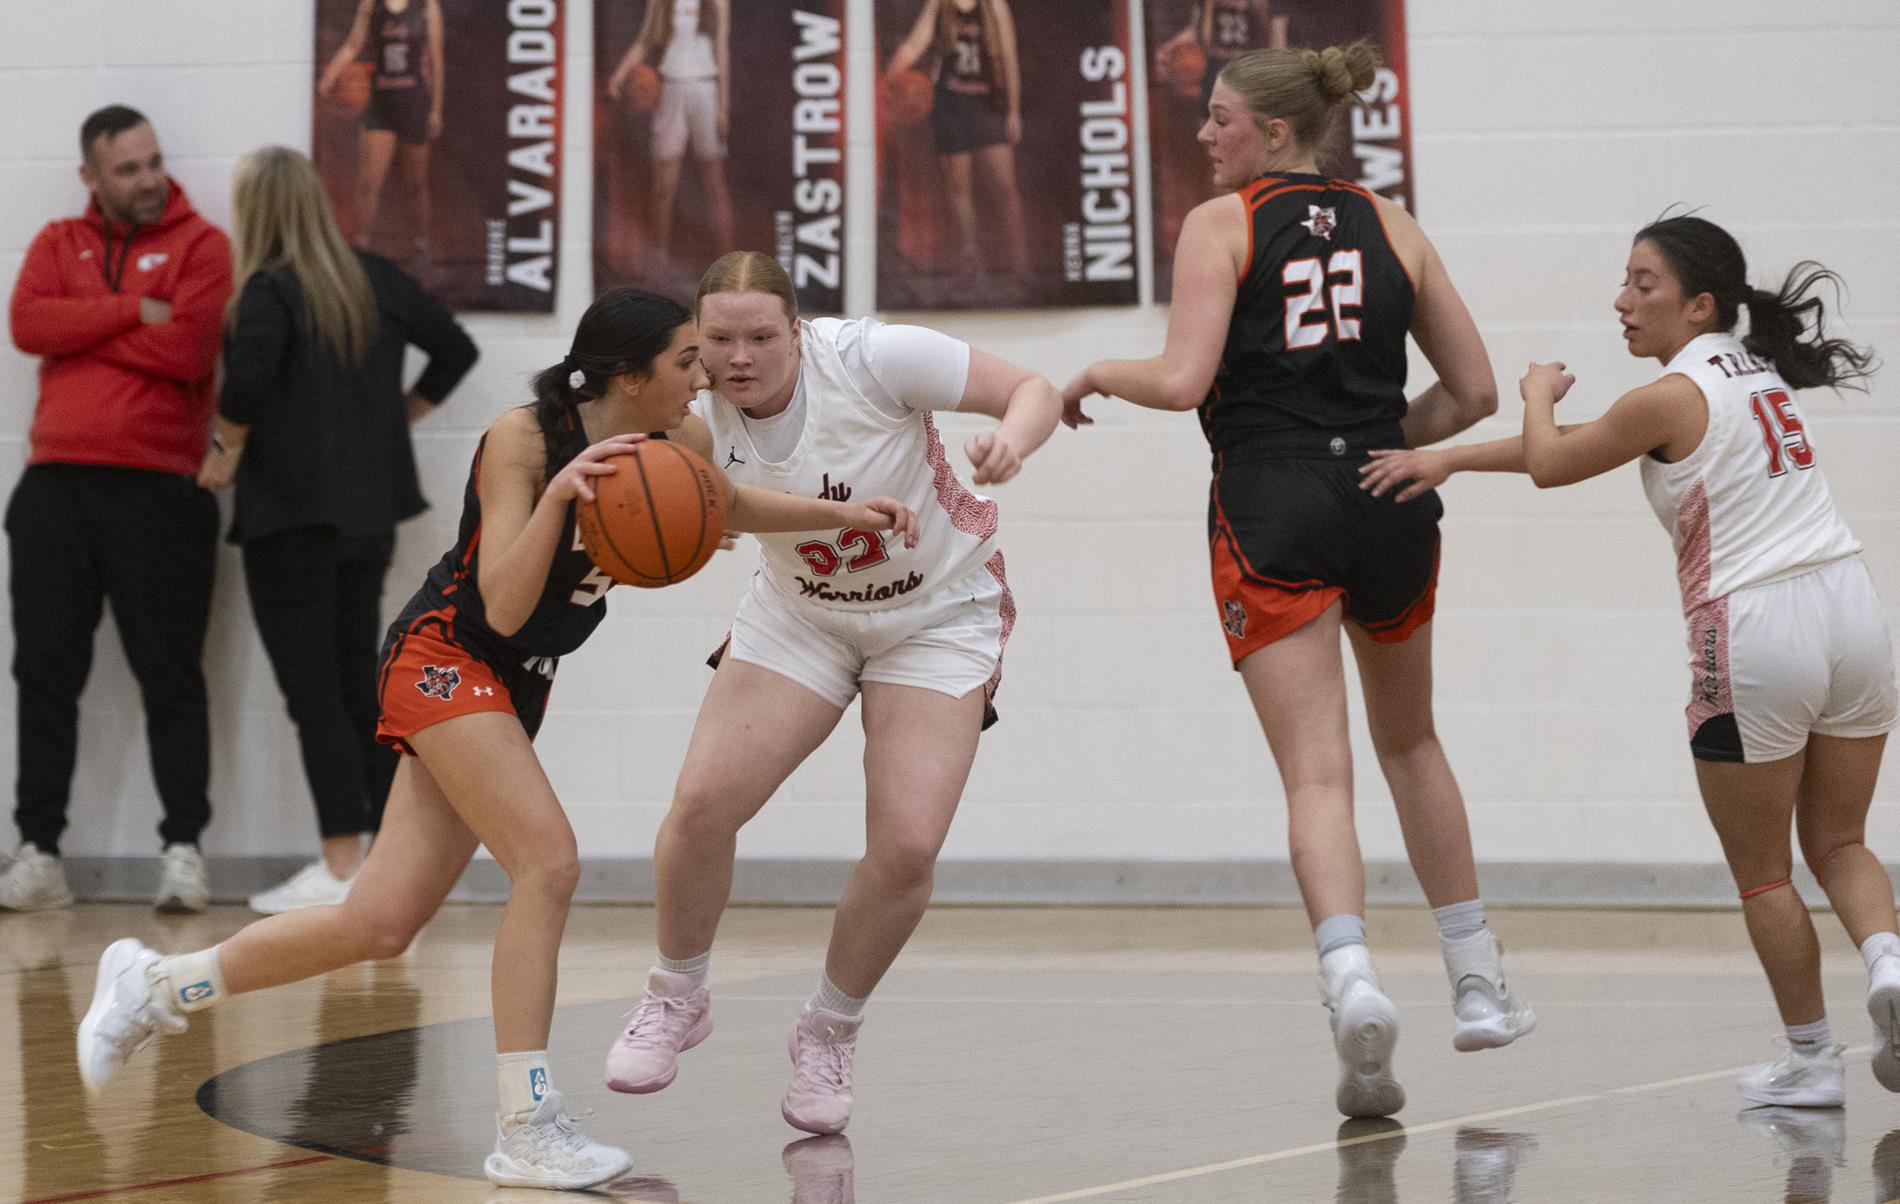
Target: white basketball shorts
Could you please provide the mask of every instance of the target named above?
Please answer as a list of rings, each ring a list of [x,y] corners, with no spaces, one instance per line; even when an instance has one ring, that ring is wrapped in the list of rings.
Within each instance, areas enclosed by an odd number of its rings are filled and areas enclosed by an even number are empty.
[[[1004,648],[1015,621],[1015,603],[1005,579],[1002,553],[998,552],[977,570],[904,606],[856,613],[789,598],[762,574],[755,574],[735,616],[724,655],[771,670],[807,688],[840,708],[847,707],[865,681],[922,687],[960,698],[977,687],[985,690],[987,727],[995,718],[991,700],[1000,681]]]
[[[1900,720],[1900,704],[1890,637],[1870,575],[1859,556],[1850,556],[1788,579],[1740,589],[1698,608],[1688,617],[1692,690],[1687,712],[1692,754],[1699,760],[1755,763],[1779,760],[1801,752],[1811,734],[1848,738],[1870,737],[1891,731]]]
[[[727,154],[726,144],[718,133],[718,82],[715,77],[663,80],[660,97],[651,123],[652,155],[657,161],[682,158],[689,146],[696,160],[723,160]]]

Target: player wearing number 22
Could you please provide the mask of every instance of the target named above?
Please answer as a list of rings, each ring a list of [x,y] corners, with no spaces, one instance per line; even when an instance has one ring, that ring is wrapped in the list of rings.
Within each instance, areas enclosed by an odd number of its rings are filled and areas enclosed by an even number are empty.
[[[1739,1091],[1753,1104],[1831,1107],[1844,1102],[1843,1062],[1825,1019],[1817,938],[1804,904],[1792,885],[1791,818],[1805,859],[1866,962],[1876,1043],[1871,1069],[1883,1087],[1900,1091],[1900,948],[1891,883],[1881,861],[1864,845],[1865,825],[1888,733],[1900,720],[1890,636],[1857,540],[1837,512],[1793,391],[1846,384],[1868,375],[1869,354],[1823,333],[1823,302],[1811,292],[1833,275],[1809,262],[1794,269],[1777,292],[1750,287],[1742,248],[1724,229],[1698,216],[1675,216],[1652,223],[1636,235],[1616,303],[1629,353],[1661,363],[1660,380],[1624,395],[1595,421],[1560,429],[1552,413],[1573,382],[1562,364],[1533,364],[1520,385],[1525,406],[1521,439],[1380,456],[1365,474],[1369,490],[1406,498],[1460,470],[1528,472],[1541,488],[1571,484],[1637,459],[1650,504],[1673,539],[1692,670],[1686,729],[1702,796],[1731,868],[1747,925],[1786,1028],[1787,1054],[1742,1076]],[[1745,309],[1747,333],[1733,333]]]
[[[132,938],[111,945],[102,958],[94,1001],[78,1032],[81,1075],[90,1091],[102,1091],[136,1049],[157,1034],[184,1030],[188,1014],[233,995],[308,978],[355,962],[398,955],[434,913],[482,843],[511,879],[494,947],[493,1005],[500,1104],[496,1147],[483,1169],[499,1185],[576,1189],[611,1180],[631,1165],[626,1153],[580,1135],[552,1084],[547,1051],[556,991],[557,955],[579,869],[574,835],[533,748],[557,658],[578,649],[603,619],[609,581],[593,567],[576,538],[575,502],[593,500],[593,480],[617,470],[612,458],[645,437],[673,437],[705,456],[713,450],[704,425],[688,408],[706,382],[693,317],[676,302],[629,288],[605,293],[582,315],[567,358],[536,376],[534,404],[510,410],[490,425],[474,455],[459,538],[392,626],[383,654],[380,737],[403,751],[379,837],[343,904],[308,908],[258,921],[214,948],[164,959]],[[912,512],[888,497],[849,502],[771,492],[723,481],[730,527],[758,532],[848,528],[915,539]]]
[[[1408,854],[1437,919],[1453,994],[1456,1049],[1501,1047],[1531,1030],[1535,1017],[1506,987],[1498,944],[1484,923],[1464,804],[1432,723],[1430,638],[1441,507],[1433,495],[1405,507],[1358,490],[1358,469],[1373,449],[1427,445],[1460,431],[1496,409],[1496,388],[1482,340],[1431,243],[1405,211],[1351,183],[1318,175],[1315,155],[1338,111],[1372,83],[1377,57],[1362,43],[1323,51],[1271,49],[1240,55],[1219,72],[1199,138],[1226,193],[1195,208],[1185,221],[1175,260],[1174,298],[1163,355],[1146,360],[1095,362],[1065,389],[1066,421],[1082,422],[1081,399],[1099,392],[1165,411],[1197,409],[1214,455],[1208,524],[1218,616],[1279,768],[1287,800],[1290,857],[1316,937],[1323,990],[1342,1070],[1335,1103],[1348,1116],[1389,1116],[1405,1099],[1390,1066],[1399,1025],[1364,944],[1365,876],[1355,833],[1341,629],[1351,636],[1374,746],[1397,808]],[[1407,403],[1407,331],[1439,374],[1439,380]]]
[[[976,485],[1006,482],[1055,428],[1062,402],[1047,380],[935,331],[868,320],[798,319],[792,285],[775,259],[738,251],[712,264],[698,290],[703,354],[713,385],[695,404],[713,433],[713,459],[736,481],[814,497],[886,492],[914,510],[919,540],[908,549],[848,523],[820,533],[763,536],[761,565],[739,607],[700,712],[655,853],[659,962],[605,1065],[610,1087],[631,1094],[661,1090],[674,1080],[679,1054],[711,1033],[708,957],[729,896],[737,832],[835,728],[852,699],[861,695],[866,785],[865,851],[839,903],[822,978],[791,1033],[792,1082],[781,1107],[788,1124],[819,1134],[843,1130],[851,1109],[853,1057],[863,1004],[905,944],[929,903],[935,864],[987,722],[1015,612],[997,542],[997,504],[972,492],[950,466],[931,411],[961,410],[1001,420],[966,443]]]

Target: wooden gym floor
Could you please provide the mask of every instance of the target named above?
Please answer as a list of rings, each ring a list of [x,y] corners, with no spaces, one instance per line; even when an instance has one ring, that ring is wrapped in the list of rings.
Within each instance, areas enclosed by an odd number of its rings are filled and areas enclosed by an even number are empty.
[[[1303,916],[1287,909],[936,909],[873,1001],[859,1051],[857,1109],[848,1137],[803,1140],[778,1117],[788,1026],[813,984],[830,919],[823,909],[741,909],[729,913],[713,963],[715,1036],[683,1058],[679,1081],[659,1095],[623,1098],[603,1088],[601,1059],[653,953],[653,913],[645,908],[579,908],[569,928],[552,1050],[554,1079],[592,1134],[630,1149],[636,1170],[604,1193],[624,1200],[832,1204],[926,1201],[1297,1201],[1344,1202],[1865,1201],[1900,1197],[1900,1103],[1870,1078],[1859,962],[1829,917],[1820,915],[1836,1038],[1848,1042],[1849,1105],[1843,1110],[1741,1112],[1730,1080],[1741,1066],[1773,1055],[1774,1016],[1735,913],[1494,911],[1517,986],[1538,1008],[1540,1029],[1508,1051],[1454,1054],[1435,936],[1423,910],[1377,911],[1369,923],[1383,976],[1405,1024],[1396,1066],[1411,1098],[1397,1122],[1342,1122],[1332,1109],[1333,1069]],[[172,952],[212,944],[247,920],[235,907],[177,921],[131,905],[87,905],[61,913],[0,916],[0,1068],[0,1199],[167,1201],[548,1201],[546,1193],[492,1189],[479,1175],[492,1135],[494,1084],[487,992],[491,906],[448,907],[404,958],[230,1001],[141,1053],[105,1099],[87,1100],[73,1067],[73,1032],[89,1001],[97,952],[123,934]]]

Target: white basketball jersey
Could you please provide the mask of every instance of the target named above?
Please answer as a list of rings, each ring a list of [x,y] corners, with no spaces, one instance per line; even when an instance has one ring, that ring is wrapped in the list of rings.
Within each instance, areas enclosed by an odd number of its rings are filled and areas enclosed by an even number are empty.
[[[762,574],[787,598],[829,608],[861,610],[897,607],[972,573],[993,555],[998,522],[997,503],[972,492],[952,469],[929,411],[913,410],[900,419],[876,407],[855,384],[838,351],[839,318],[800,322],[802,360],[799,387],[805,394],[804,422],[795,447],[783,462],[767,462],[753,442],[739,410],[712,391],[702,392],[694,408],[710,426],[717,462],[733,482],[810,497],[861,501],[883,494],[905,503],[916,514],[920,538],[915,549],[889,533],[854,530],[760,534]]]
[[[1792,390],[1769,363],[1750,351],[1731,333],[1710,333],[1694,339],[1669,362],[1662,375],[1685,375],[1699,387],[1708,406],[1708,426],[1699,447],[1683,460],[1667,464],[1647,455],[1640,460],[1642,481],[1650,503],[1674,541],[1685,613],[1740,589],[1796,576],[1860,551],[1861,546],[1836,511]]]

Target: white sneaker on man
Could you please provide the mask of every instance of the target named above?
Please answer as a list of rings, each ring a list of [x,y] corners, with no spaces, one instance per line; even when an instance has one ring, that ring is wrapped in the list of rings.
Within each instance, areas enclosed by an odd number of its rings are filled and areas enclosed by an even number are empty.
[[[1788,1107],[1838,1107],[1844,1103],[1844,1076],[1841,1045],[1824,1044],[1818,1050],[1808,1051],[1792,1046],[1775,1062],[1752,1067],[1738,1078],[1737,1087],[1743,1097],[1755,1104]]]
[[[1537,1021],[1533,1010],[1510,992],[1503,973],[1501,944],[1487,928],[1471,936],[1442,944],[1442,952],[1452,990],[1455,1025],[1453,1048],[1465,1052],[1502,1047],[1533,1030]]]
[[[70,907],[74,902],[60,858],[43,852],[33,842],[23,842],[0,878],[0,910],[17,911],[36,911]]]
[[[87,1091],[97,1096],[118,1074],[130,1057],[157,1035],[185,1031],[186,1017],[172,1008],[167,993],[153,984],[149,973],[161,955],[134,939],[124,938],[108,946],[100,960],[91,1004],[77,1031],[77,1053],[80,1076]]]
[[[1331,1025],[1342,1070],[1335,1097],[1339,1112],[1349,1117],[1386,1117],[1398,1112],[1404,1105],[1406,1095],[1391,1073],[1392,1056],[1398,1036],[1397,1009],[1381,989],[1365,945],[1351,945],[1326,954],[1319,963],[1322,1000],[1331,1014]]]
[[[208,877],[201,854],[195,846],[183,843],[173,843],[165,846],[161,858],[161,877],[153,906],[157,911],[167,914],[192,914],[205,912],[209,901]]]
[[[1875,1078],[1886,1090],[1900,1092],[1900,954],[1886,954],[1876,958],[1869,970],[1868,1009],[1874,1028],[1874,1045],[1871,1067]]]
[[[341,904],[346,899],[354,878],[337,878],[329,870],[325,862],[319,859],[305,866],[289,878],[270,889],[250,896],[248,904],[252,910],[267,915],[278,914],[313,906]]]
[[[499,1122],[496,1147],[483,1164],[488,1181],[501,1186],[579,1190],[612,1181],[631,1169],[632,1159],[625,1151],[588,1139],[564,1110],[559,1091],[549,1089],[531,1117],[504,1132]]]

